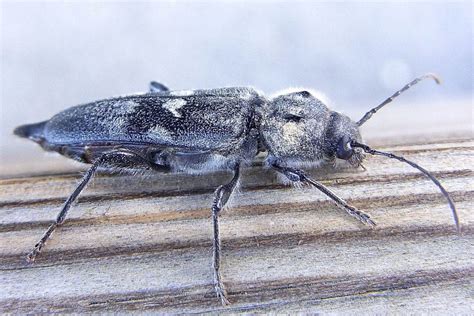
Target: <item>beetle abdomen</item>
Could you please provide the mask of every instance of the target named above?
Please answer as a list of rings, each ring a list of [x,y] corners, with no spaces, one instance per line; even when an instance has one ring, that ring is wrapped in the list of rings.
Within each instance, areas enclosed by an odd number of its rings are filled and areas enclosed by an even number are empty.
[[[36,142],[41,142],[44,138],[44,128],[48,121],[44,121],[42,122],[22,125],[14,129],[14,134],[21,137],[28,138]]]

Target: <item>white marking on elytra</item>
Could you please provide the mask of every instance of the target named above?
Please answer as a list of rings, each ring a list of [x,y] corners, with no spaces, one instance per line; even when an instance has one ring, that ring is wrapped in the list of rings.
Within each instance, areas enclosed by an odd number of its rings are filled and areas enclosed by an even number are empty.
[[[131,100],[119,100],[113,104],[109,112],[107,112],[111,114],[104,117],[98,121],[103,127],[105,129],[109,130],[109,134],[112,136],[117,135],[121,135],[125,131],[121,130],[127,125],[128,121],[128,116],[134,112],[136,108],[140,106],[140,104]],[[96,111],[97,111],[101,108],[98,107]]]
[[[114,112],[120,115],[132,113],[134,111],[136,107],[140,106],[140,104],[131,100],[119,100],[113,104]]]
[[[170,95],[175,96],[189,96],[194,95],[194,91],[192,90],[179,90],[177,91],[172,91],[171,90]]]
[[[178,112],[179,109],[183,107],[187,103],[185,100],[181,99],[173,99],[168,101],[163,104],[163,108],[164,108],[171,112],[175,117],[179,118],[181,117],[181,113]]]
[[[170,132],[166,129],[160,125],[157,124],[157,125],[150,129],[149,132],[150,136],[154,139],[164,141],[169,142],[173,141],[173,138]]]

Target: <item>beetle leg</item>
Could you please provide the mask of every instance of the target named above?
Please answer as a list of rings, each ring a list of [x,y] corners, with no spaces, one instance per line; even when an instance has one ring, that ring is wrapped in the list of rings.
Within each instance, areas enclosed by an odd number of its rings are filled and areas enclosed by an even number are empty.
[[[170,90],[168,87],[163,84],[159,83],[155,81],[151,81],[149,84],[149,91],[153,93],[160,92],[166,92]]]
[[[272,167],[279,172],[283,174],[290,180],[294,182],[298,182],[307,183],[318,189],[334,201],[338,207],[345,211],[350,215],[365,224],[372,226],[376,226],[375,222],[371,219],[369,215],[350,205],[338,196],[328,188],[322,184],[310,178],[301,170],[296,169],[288,167],[283,167],[273,163]]]
[[[212,208],[213,232],[213,257],[214,287],[217,297],[220,298],[222,305],[226,305],[229,304],[226,291],[222,281],[222,277],[220,271],[220,253],[221,249],[219,231],[219,214],[223,207],[224,207],[236,186],[239,180],[240,172],[240,167],[238,163],[234,168],[234,175],[231,181],[224,185],[219,186],[216,190]]]
[[[27,259],[28,262],[33,262],[41,250],[56,228],[63,223],[71,206],[96,172],[99,167],[103,165],[110,166],[119,162],[123,165],[129,158],[128,164],[131,166],[141,164],[146,164],[151,168],[160,170],[166,167],[152,164],[149,160],[137,153],[127,149],[117,149],[105,153],[97,159],[87,171],[79,184],[67,199],[58,215],[57,215],[56,219],[49,227],[38,242],[35,245],[34,249],[28,254]]]

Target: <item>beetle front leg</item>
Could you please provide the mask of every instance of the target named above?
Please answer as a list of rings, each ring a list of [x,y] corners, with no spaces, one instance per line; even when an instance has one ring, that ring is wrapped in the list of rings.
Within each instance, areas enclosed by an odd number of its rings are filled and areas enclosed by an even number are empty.
[[[150,167],[151,169],[163,171],[165,167],[154,165],[144,157],[139,154],[125,148],[115,150],[105,153],[97,159],[87,171],[79,184],[70,196],[68,197],[61,210],[54,221],[36,244],[34,248],[27,256],[27,262],[34,262],[37,256],[45,244],[57,227],[63,223],[71,206],[96,172],[98,168],[104,165],[109,166],[119,163],[128,163],[129,166],[146,165]]]
[[[339,197],[333,192],[328,188],[322,184],[310,178],[301,170],[293,168],[287,167],[283,167],[277,164],[272,164],[272,167],[279,172],[283,174],[290,180],[294,182],[300,182],[309,184],[322,192],[334,201],[338,207],[345,211],[350,215],[363,223],[373,227],[377,224],[371,219],[369,215],[348,204],[348,203]]]
[[[240,169],[239,163],[234,168],[234,175],[232,179],[228,184],[222,185],[216,189],[212,209],[213,231],[213,257],[214,287],[217,297],[220,298],[222,305],[230,304],[227,298],[227,293],[222,282],[222,277],[220,271],[220,253],[221,249],[219,231],[219,214],[223,207],[224,207],[239,181]]]

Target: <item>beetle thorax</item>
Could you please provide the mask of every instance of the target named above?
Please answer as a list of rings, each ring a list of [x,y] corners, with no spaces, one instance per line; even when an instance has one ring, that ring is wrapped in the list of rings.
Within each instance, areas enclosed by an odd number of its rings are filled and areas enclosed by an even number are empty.
[[[267,102],[262,107],[261,112],[260,132],[263,144],[269,152],[270,157],[283,161],[313,162],[322,160],[324,153],[324,139],[330,116],[330,112],[326,106],[319,100],[306,91],[301,91],[275,97]]]

